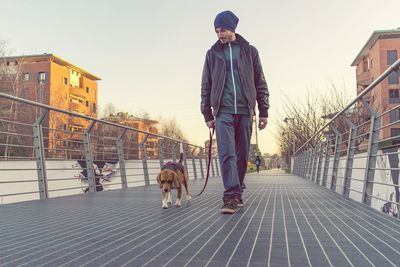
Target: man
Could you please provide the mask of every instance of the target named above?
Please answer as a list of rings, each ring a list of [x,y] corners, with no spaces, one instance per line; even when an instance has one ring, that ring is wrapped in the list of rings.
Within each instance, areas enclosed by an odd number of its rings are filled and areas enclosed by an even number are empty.
[[[260,155],[257,155],[255,161],[255,162],[257,173],[259,173],[260,166],[261,164],[261,160],[259,156]]]
[[[258,126],[260,130],[266,128],[269,104],[268,100],[269,94],[257,49],[249,44],[244,38],[235,32],[239,19],[230,11],[224,11],[216,16],[214,23],[214,28],[219,40],[207,51],[202,77],[201,94],[201,111],[209,128],[215,127],[219,157],[224,188],[222,213],[231,214],[235,213],[239,207],[243,206],[242,193],[245,187],[244,178],[247,166],[252,128],[252,117],[255,111],[255,105],[257,100],[259,113],[259,122]]]

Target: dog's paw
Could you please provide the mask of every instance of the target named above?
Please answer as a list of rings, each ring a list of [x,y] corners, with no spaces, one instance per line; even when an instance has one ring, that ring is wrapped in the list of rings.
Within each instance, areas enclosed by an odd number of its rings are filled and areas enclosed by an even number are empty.
[[[170,192],[168,193],[167,204],[172,204],[171,193]]]
[[[176,207],[181,207],[181,200],[177,200],[175,204]]]
[[[168,203],[164,200],[163,202],[162,200],[162,208],[165,209],[169,208],[169,207]]]

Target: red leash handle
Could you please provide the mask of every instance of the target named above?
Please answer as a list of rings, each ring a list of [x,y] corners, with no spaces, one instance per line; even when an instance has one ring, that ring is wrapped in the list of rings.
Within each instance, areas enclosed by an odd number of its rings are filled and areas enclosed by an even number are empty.
[[[209,136],[210,140],[208,150],[208,158],[207,171],[206,180],[204,185],[203,188],[200,193],[195,196],[200,196],[203,192],[205,189],[209,178],[210,170],[211,159],[212,147],[212,139],[214,134],[215,128],[211,128],[213,129],[209,131]]]

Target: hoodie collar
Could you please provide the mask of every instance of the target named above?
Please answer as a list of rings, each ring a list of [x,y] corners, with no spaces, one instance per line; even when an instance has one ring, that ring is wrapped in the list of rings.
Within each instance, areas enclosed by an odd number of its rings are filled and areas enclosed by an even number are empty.
[[[236,33],[236,40],[240,47],[243,48],[249,45],[249,42],[246,40],[240,35]],[[218,40],[217,41],[211,48],[212,50],[219,51],[223,51],[224,47],[222,43]]]

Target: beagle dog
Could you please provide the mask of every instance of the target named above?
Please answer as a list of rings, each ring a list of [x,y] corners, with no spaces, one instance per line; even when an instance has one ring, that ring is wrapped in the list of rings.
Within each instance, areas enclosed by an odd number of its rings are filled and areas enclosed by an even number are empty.
[[[157,181],[161,190],[162,198],[162,208],[167,209],[172,202],[171,199],[171,189],[177,189],[177,198],[175,204],[176,208],[181,206],[182,192],[182,185],[185,186],[186,194],[186,201],[190,201],[191,197],[188,188],[187,174],[182,162],[183,154],[178,163],[170,162],[165,163],[157,177]]]

